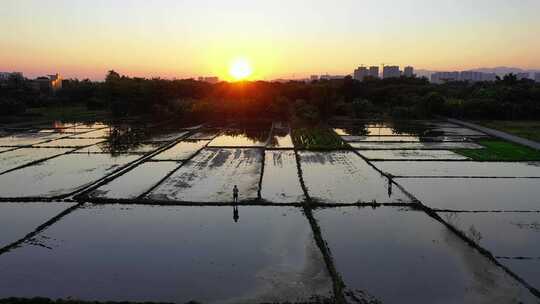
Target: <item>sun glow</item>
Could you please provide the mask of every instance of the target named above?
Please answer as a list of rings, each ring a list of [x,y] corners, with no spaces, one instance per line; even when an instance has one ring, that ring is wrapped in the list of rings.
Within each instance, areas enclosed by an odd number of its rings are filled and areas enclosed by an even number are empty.
[[[230,76],[237,80],[237,81],[246,79],[247,78],[252,75],[253,71],[253,70],[250,63],[247,59],[243,58],[239,58],[234,60],[233,60],[230,65],[229,72]]]

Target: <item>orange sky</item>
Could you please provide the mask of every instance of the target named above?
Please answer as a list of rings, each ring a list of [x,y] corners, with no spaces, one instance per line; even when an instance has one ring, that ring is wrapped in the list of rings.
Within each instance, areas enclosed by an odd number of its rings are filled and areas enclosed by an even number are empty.
[[[7,31],[2,31],[0,42],[0,71],[22,71],[29,77],[58,72],[67,77],[102,79],[108,69],[132,76],[179,78],[216,75],[230,80],[228,72],[230,61],[242,56],[250,61],[254,70],[253,79],[297,78],[315,74],[349,74],[358,64],[379,65],[383,63],[435,70],[457,70],[481,67],[510,66],[525,68],[540,68],[540,21],[536,14],[540,11],[540,0],[507,1],[503,0],[478,0],[474,1],[444,0],[436,1],[414,0],[393,1],[387,0],[353,0],[325,1],[316,0],[230,1],[207,0],[189,1],[159,0],[154,1],[62,0],[51,2],[39,0],[1,0],[0,5],[0,19]]]

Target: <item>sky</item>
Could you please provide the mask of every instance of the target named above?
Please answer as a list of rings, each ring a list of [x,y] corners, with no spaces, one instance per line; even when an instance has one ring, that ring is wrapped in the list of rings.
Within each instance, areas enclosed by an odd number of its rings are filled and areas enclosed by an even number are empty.
[[[350,74],[358,65],[411,65],[417,68],[433,70],[462,70],[483,67],[508,66],[535,69],[540,68],[540,0],[398,0],[216,0],[0,0],[0,71],[23,71],[27,78],[59,72],[65,78],[78,78],[103,79],[107,71],[113,69],[124,75],[147,77],[178,78],[205,76],[218,76],[223,79],[231,79],[228,71],[231,63],[239,58],[249,61],[253,70],[252,79],[298,78],[316,74]]]

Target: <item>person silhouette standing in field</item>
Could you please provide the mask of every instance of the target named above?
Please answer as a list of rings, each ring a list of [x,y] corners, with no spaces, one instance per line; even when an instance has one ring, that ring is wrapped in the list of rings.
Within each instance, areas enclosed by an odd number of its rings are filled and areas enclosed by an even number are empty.
[[[233,199],[234,203],[238,203],[238,195],[239,191],[236,184],[235,186],[234,184],[233,191]]]

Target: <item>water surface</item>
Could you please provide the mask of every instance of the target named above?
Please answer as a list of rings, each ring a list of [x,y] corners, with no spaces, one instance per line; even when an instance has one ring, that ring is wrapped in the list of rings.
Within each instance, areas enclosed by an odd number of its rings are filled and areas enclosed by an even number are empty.
[[[339,204],[370,203],[374,202],[381,203],[405,203],[409,201],[405,194],[400,189],[390,184],[388,179],[383,176],[369,165],[369,164],[353,152],[348,151],[336,152],[316,152],[300,151],[299,153],[303,179],[308,190],[309,195],[314,199],[322,203]]]
[[[193,158],[182,165],[183,166],[148,195],[150,199],[190,202],[220,202],[231,203],[233,186],[238,185],[240,200],[251,200],[257,198],[262,166],[263,152],[259,149],[221,149],[205,148]]]
[[[156,185],[171,172],[180,166],[180,163],[172,161],[146,162],[139,165],[135,168],[90,193],[90,197],[106,198],[111,199],[135,199],[149,190]]]
[[[32,242],[43,246],[28,244],[0,257],[0,296],[65,298],[70,297],[86,300],[119,301],[165,301],[183,303],[194,301],[205,303],[264,303],[305,301],[315,296],[331,296],[332,283],[322,256],[314,241],[310,225],[299,209],[280,207],[253,207],[239,206],[236,215],[232,207],[162,207],[117,205],[89,206],[74,212],[38,235]]]
[[[57,202],[0,202],[0,221],[1,225],[0,234],[0,249],[23,238],[28,234],[32,232],[38,227],[67,209],[75,205],[75,203]]]
[[[519,283],[490,261],[460,239],[455,234],[423,212],[387,207],[374,209],[370,208],[344,207],[314,211],[315,215],[321,229],[322,236],[326,241],[332,254],[337,271],[341,274],[347,290],[362,298],[376,298],[385,303],[521,303],[537,303],[537,299]]]
[[[138,156],[131,155],[112,157],[107,154],[67,154],[27,167],[17,170],[11,172],[0,176],[0,197],[16,198],[39,197],[54,197],[69,194],[75,191],[83,188],[103,177],[114,172],[130,162],[136,160]]]
[[[540,211],[540,187],[538,187],[540,180],[536,179],[494,178],[405,178],[395,180],[424,204],[434,209],[449,210],[488,211],[492,210],[497,211]]]
[[[262,199],[274,203],[301,203],[305,198],[299,179],[296,158],[294,151],[274,150],[265,150],[265,164],[261,192]]]

